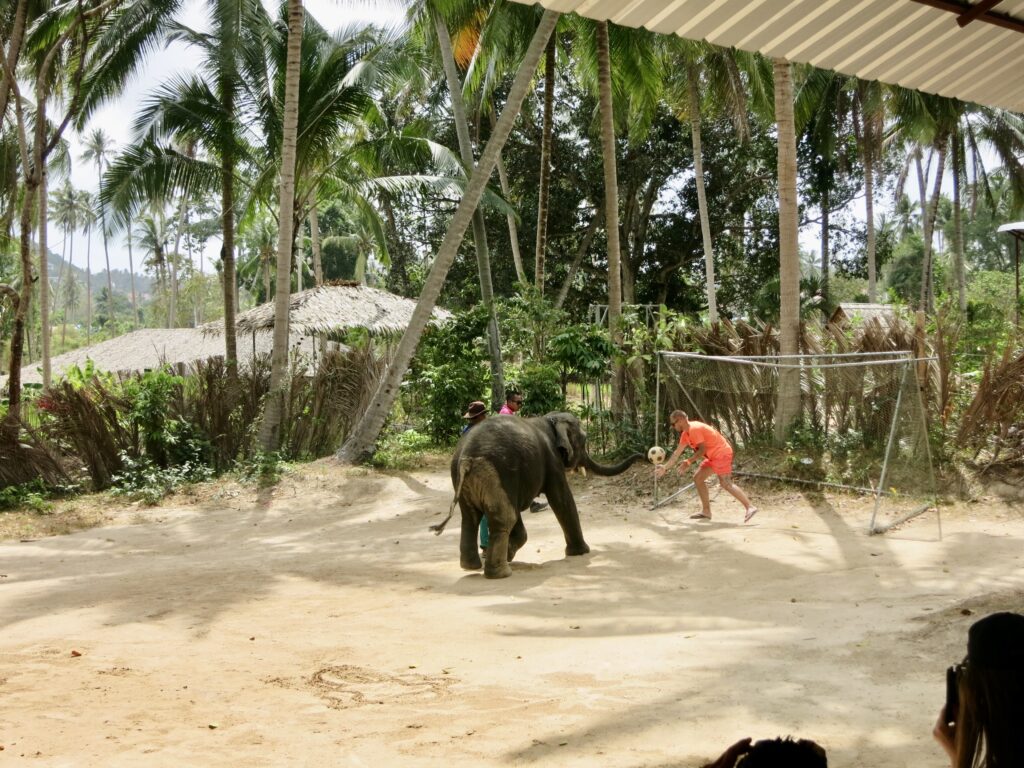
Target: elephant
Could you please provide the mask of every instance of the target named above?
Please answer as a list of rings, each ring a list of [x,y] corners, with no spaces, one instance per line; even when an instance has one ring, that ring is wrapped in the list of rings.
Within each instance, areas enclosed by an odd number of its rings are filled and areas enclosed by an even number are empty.
[[[527,418],[501,416],[487,419],[466,432],[457,444],[451,463],[451,473],[455,496],[447,519],[432,528],[439,535],[452,515],[455,503],[460,505],[462,518],[460,548],[460,565],[467,570],[481,569],[481,560],[477,545],[477,532],[482,517],[486,516],[490,532],[490,542],[483,565],[486,578],[506,578],[513,572],[509,563],[528,538],[521,514],[538,494],[544,493],[564,533],[567,556],[583,555],[590,551],[582,532],[578,511],[566,475],[567,470],[582,468],[601,476],[614,476],[622,473],[644,455],[637,453],[612,466],[601,465],[592,460],[586,449],[586,433],[577,417],[569,413],[553,412],[542,416]]]

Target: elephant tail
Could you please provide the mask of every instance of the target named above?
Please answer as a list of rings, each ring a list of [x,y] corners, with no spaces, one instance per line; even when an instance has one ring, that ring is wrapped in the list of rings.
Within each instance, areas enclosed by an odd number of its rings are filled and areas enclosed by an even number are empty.
[[[459,499],[463,482],[473,463],[473,458],[461,458],[459,462],[459,474],[454,496],[450,506],[448,515],[444,520],[437,524],[432,525],[428,528],[433,531],[436,535],[440,535],[444,530],[453,515],[455,506]]]

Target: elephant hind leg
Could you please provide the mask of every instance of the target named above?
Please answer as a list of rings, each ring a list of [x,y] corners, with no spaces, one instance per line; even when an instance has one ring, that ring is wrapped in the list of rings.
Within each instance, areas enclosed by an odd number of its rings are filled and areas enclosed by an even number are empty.
[[[515,555],[525,544],[527,540],[527,532],[520,513],[516,517],[516,522],[509,535],[508,560],[512,561]]]
[[[465,570],[479,570],[482,566],[480,555],[477,545],[477,535],[482,515],[480,511],[464,500],[460,500],[460,505],[462,516],[460,547],[460,566]]]
[[[510,541],[510,532],[509,521],[517,519],[516,513],[510,502],[503,498],[493,500],[488,519],[490,531],[490,542],[486,552],[484,564],[484,575],[488,578],[505,578],[512,575],[512,570],[509,562],[517,547],[513,547]]]

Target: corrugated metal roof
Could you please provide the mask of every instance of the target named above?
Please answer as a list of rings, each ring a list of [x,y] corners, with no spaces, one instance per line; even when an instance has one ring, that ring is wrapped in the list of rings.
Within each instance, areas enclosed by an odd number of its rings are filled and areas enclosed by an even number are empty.
[[[956,14],[911,0],[540,0],[540,4],[549,9],[675,35],[805,63],[860,77],[1024,113],[1024,33],[976,19],[961,29]],[[1003,0],[991,11],[1024,23],[1024,0]],[[962,3],[948,2],[947,6],[964,8]],[[532,6],[533,0],[514,0]]]

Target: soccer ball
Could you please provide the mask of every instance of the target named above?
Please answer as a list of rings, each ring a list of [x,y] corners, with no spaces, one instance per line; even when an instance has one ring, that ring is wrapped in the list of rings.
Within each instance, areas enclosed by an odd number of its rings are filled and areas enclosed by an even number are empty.
[[[650,462],[656,465],[662,464],[665,460],[666,454],[665,450],[659,446],[652,446],[647,453],[647,457]]]

